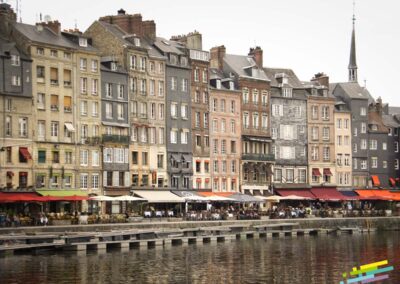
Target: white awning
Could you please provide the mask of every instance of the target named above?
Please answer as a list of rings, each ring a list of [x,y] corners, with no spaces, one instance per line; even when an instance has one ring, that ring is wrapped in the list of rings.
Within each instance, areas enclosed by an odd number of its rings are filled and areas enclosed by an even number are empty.
[[[176,195],[169,191],[145,190],[136,190],[132,192],[134,193],[133,194],[145,199],[148,200],[148,203],[184,203],[185,199]]]
[[[130,127],[129,124],[123,123],[108,122],[104,122],[103,120],[102,124],[106,126],[113,126],[126,128]]]
[[[75,128],[74,128],[72,123],[67,122],[63,124],[65,125],[65,126],[69,132],[75,132]]]

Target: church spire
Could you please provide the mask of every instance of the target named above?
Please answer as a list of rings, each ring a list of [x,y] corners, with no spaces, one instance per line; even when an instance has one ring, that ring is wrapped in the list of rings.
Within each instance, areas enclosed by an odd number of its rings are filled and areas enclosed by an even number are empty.
[[[355,33],[355,15],[354,11],[355,3],[353,0],[353,19],[352,17],[353,27],[351,41],[350,58],[348,67],[349,77],[349,82],[357,82],[357,71],[356,56],[356,52]]]

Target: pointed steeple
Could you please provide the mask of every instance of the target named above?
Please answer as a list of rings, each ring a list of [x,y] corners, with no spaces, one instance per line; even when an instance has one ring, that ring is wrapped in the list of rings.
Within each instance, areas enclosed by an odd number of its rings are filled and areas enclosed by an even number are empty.
[[[356,56],[356,52],[355,33],[355,22],[354,7],[355,3],[353,1],[353,17],[352,19],[353,23],[353,27],[351,41],[350,58],[348,67],[349,77],[349,82],[357,82],[358,78],[357,77],[357,71]]]

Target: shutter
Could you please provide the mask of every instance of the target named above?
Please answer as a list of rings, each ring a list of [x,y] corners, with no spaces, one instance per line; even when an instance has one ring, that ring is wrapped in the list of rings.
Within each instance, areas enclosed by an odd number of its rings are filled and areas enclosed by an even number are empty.
[[[130,184],[130,177],[129,172],[125,172],[124,175],[124,184],[125,186],[129,186]]]
[[[113,157],[112,161],[113,163],[117,163],[118,161],[118,149],[116,148],[111,149],[113,150]]]
[[[119,186],[119,172],[117,171],[113,171],[113,176],[112,174],[113,180],[113,186]]]
[[[285,130],[285,126],[284,125],[280,125],[279,134],[280,139],[284,139],[285,135],[284,137]]]
[[[282,116],[283,116],[283,105],[279,105],[279,115]]]
[[[297,126],[291,126],[291,136],[292,140],[298,139],[297,138],[297,130],[298,132]]]
[[[125,158],[124,163],[129,163],[129,149],[127,148],[125,149],[124,150],[124,154]]]

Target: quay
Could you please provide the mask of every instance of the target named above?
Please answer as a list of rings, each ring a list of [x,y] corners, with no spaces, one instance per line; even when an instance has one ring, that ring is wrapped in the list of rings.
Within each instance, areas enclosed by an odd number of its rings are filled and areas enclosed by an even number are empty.
[[[0,256],[28,253],[37,253],[44,250],[63,251],[79,251],[119,249],[144,249],[156,247],[166,247],[178,245],[201,244],[207,243],[228,242],[239,240],[264,238],[268,239],[290,237],[300,237],[333,234],[338,235],[347,233],[352,234],[369,233],[381,230],[400,230],[400,217],[377,217],[375,218],[354,218],[332,219],[322,218],[318,219],[274,220],[219,221],[209,222],[153,222],[125,224],[87,225],[10,228],[0,228]]]

